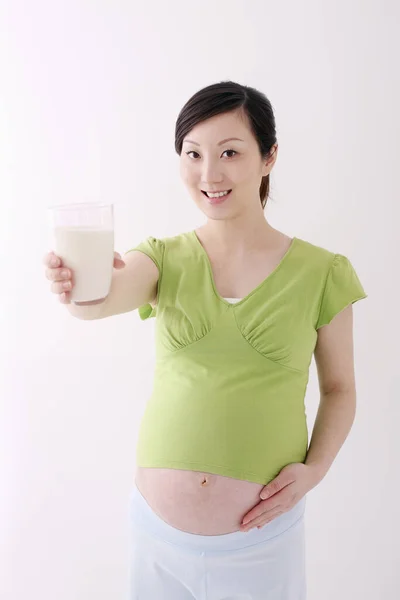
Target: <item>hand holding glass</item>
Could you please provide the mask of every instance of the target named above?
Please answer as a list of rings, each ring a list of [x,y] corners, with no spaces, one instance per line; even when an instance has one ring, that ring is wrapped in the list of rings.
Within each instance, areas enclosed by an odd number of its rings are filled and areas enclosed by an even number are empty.
[[[114,235],[113,204],[88,203],[86,204],[76,204],[54,207],[50,209],[55,245],[55,255],[48,255],[48,267],[52,259],[57,258],[60,267],[71,272],[71,283],[70,300],[78,305],[91,304],[104,301],[110,291],[114,262]],[[56,275],[63,280],[61,271]],[[57,280],[54,272],[52,279]]]

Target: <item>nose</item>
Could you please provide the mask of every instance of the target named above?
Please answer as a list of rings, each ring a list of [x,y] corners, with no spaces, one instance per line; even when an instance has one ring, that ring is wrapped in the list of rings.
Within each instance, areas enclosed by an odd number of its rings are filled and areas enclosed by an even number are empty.
[[[201,174],[201,180],[203,184],[210,185],[223,181],[223,174],[221,173],[220,164],[217,162],[210,160],[204,160],[203,162]]]

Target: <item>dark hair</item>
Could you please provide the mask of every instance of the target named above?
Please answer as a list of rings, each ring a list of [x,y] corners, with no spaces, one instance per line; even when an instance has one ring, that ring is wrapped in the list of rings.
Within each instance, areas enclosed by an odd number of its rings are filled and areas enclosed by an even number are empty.
[[[277,140],[275,120],[272,105],[266,96],[254,88],[246,86],[230,81],[225,81],[210,85],[195,93],[184,105],[178,116],[175,127],[175,148],[177,153],[181,155],[184,138],[195,125],[215,115],[232,111],[238,110],[247,116],[251,129],[258,143],[262,160],[266,159]],[[265,208],[270,189],[270,176],[263,176],[259,191],[262,207]]]

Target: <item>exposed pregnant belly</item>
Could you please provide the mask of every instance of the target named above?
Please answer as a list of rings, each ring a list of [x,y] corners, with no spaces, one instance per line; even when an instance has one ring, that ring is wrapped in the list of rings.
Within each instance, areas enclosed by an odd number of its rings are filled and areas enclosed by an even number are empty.
[[[170,525],[183,531],[201,535],[219,535],[238,531],[243,516],[260,501],[259,494],[264,485],[256,483],[203,472],[185,470],[137,467],[135,481],[139,490],[155,513]]]

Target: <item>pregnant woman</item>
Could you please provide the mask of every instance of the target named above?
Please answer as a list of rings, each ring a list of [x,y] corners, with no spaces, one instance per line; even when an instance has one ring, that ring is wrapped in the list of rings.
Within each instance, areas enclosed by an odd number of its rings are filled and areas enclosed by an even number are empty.
[[[111,291],[104,302],[80,307],[69,302],[74,275],[53,252],[46,256],[47,277],[73,316],[83,319],[99,319],[138,309],[141,320],[156,316],[156,361],[154,387],[143,417],[137,447],[137,464],[131,500],[131,600],[306,600],[305,537],[305,495],[323,479],[348,435],[354,418],[356,401],[353,349],[352,303],[367,296],[348,257],[274,229],[263,214],[269,193],[269,178],[278,153],[274,113],[270,102],[259,90],[228,81],[209,86],[197,92],[183,107],[176,122],[175,148],[180,158],[180,175],[197,207],[205,214],[205,223],[197,229],[161,239],[150,236],[122,257],[116,253]],[[316,362],[320,391],[320,405],[309,445],[304,401],[313,354]]]

